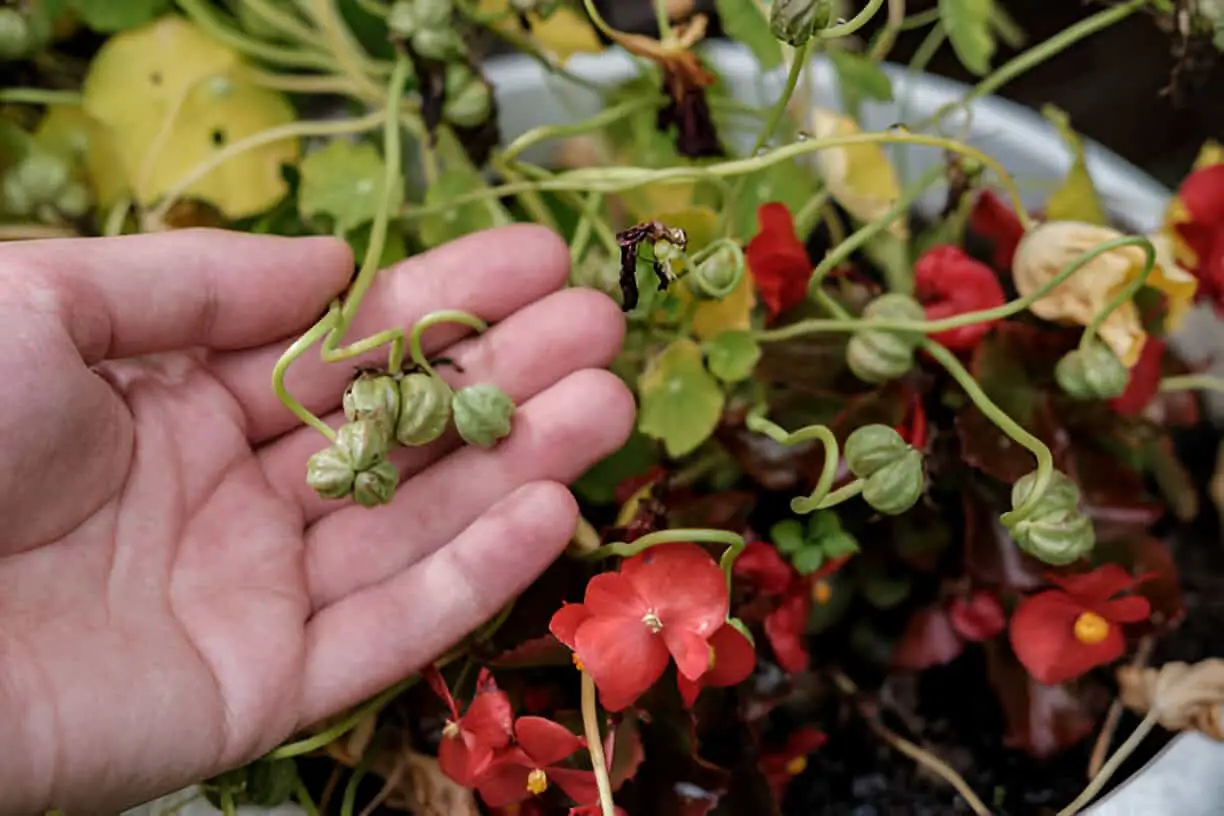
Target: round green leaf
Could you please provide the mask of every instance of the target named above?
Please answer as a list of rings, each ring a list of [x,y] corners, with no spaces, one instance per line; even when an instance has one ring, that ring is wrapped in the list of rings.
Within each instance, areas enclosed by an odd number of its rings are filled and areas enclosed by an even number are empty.
[[[798,520],[792,519],[787,519],[773,525],[770,530],[770,538],[779,551],[789,554],[797,552],[805,547],[806,543],[802,524]]]
[[[668,346],[647,367],[638,382],[640,401],[639,427],[643,434],[662,441],[668,455],[674,458],[690,453],[707,440],[716,428],[724,406],[725,396],[718,383],[705,367],[700,347],[691,339],[680,339]]]
[[[748,331],[723,331],[710,342],[707,350],[709,370],[721,380],[727,383],[734,383],[749,378],[761,356],[761,349]]]
[[[990,25],[992,9],[992,0],[940,0],[939,5],[941,19],[955,53],[966,69],[978,76],[986,76],[990,71],[990,64],[995,52],[995,43]]]
[[[825,553],[818,547],[806,547],[793,554],[791,558],[794,568],[802,575],[810,575],[819,569],[825,562],[826,558]]]
[[[440,213],[422,217],[418,223],[420,239],[426,247],[433,248],[471,233],[493,228],[496,224],[493,214],[485,204],[475,202],[449,208]],[[452,168],[441,173],[436,181],[428,187],[424,200],[426,207],[442,204],[455,197],[469,193],[475,188],[484,185],[479,176],[460,168]]]
[[[374,146],[366,142],[354,143],[340,138],[329,142],[327,146],[308,155],[300,164],[299,210],[305,219],[323,216],[331,218],[338,233],[345,234],[358,227],[373,221],[385,199],[385,166],[382,158]],[[397,179],[397,185],[402,191],[402,183]]]

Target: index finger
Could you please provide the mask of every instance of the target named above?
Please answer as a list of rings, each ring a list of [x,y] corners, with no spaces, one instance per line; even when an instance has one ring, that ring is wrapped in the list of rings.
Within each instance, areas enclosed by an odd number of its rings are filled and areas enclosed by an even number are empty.
[[[347,244],[333,237],[286,238],[214,229],[190,229],[159,233],[99,238],[50,239],[0,245],[0,282],[12,283],[33,308],[54,313],[87,363],[198,347],[231,350],[263,345],[286,337],[320,315],[330,300],[343,290],[353,274],[353,256]]]

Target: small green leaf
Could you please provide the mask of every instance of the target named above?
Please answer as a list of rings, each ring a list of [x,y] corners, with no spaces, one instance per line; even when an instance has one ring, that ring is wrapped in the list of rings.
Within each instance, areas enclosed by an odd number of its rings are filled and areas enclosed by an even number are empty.
[[[380,269],[386,269],[407,257],[408,252],[404,236],[398,229],[390,228],[387,233],[378,267]],[[346,240],[352,249],[357,263],[361,263],[368,249],[370,233],[372,224],[366,224],[345,235]]]
[[[765,11],[753,0],[716,0],[715,4],[718,17],[725,35],[742,43],[750,49],[764,71],[770,71],[784,63],[781,45],[773,35]]]
[[[861,54],[838,48],[827,51],[837,73],[843,93],[849,93],[858,98],[865,98],[885,102],[894,101],[891,81],[888,76],[876,62]]]
[[[733,203],[731,216],[735,235],[748,242],[759,229],[757,212],[760,206],[771,201],[784,204],[791,213],[798,213],[808,203],[819,184],[811,165],[794,162],[779,162],[744,176],[741,194],[737,195]]]
[[[872,572],[866,577],[861,588],[866,599],[874,606],[881,609],[888,609],[900,603],[909,593],[911,586],[910,578],[904,574],[892,575],[882,572]]]
[[[827,536],[820,541],[821,549],[827,558],[834,559],[851,555],[860,551],[859,543],[851,534],[839,530],[837,533]]]
[[[993,0],[939,0],[940,17],[954,51],[965,68],[975,75],[984,76],[989,73],[996,46],[991,26]]]
[[[806,540],[812,544],[818,544],[826,537],[840,533],[842,529],[839,517],[835,510],[817,510],[809,516]]]
[[[804,536],[803,525],[796,519],[786,519],[773,525],[770,530],[770,538],[779,551],[788,554],[793,554],[805,548],[807,543]]]
[[[793,567],[802,575],[809,575],[817,571],[824,563],[826,559],[825,553],[819,548],[813,547],[807,547],[793,554],[791,558]]]
[[[639,422],[640,431],[662,441],[669,456],[677,458],[692,452],[711,435],[717,426],[724,406],[725,396],[716,379],[706,370],[700,348],[695,341],[680,338],[671,344],[649,363],[639,380],[638,387],[641,400]]]
[[[722,331],[710,343],[707,349],[709,370],[723,382],[730,383],[739,382],[751,376],[761,356],[761,349],[748,331]]]
[[[615,500],[617,487],[626,480],[644,472],[654,465],[657,458],[654,443],[640,432],[634,431],[624,446],[593,466],[577,480],[573,487],[582,498],[594,504],[612,504]]]
[[[338,233],[345,234],[374,220],[385,199],[385,167],[382,158],[374,146],[365,142],[355,144],[346,140],[338,139],[329,142],[327,146],[305,157],[300,166],[299,210],[305,220],[323,216],[330,218]]]
[[[155,19],[170,9],[170,0],[70,0],[67,7],[76,12],[82,22],[96,33],[111,34],[138,27]]]
[[[1072,154],[1072,164],[1062,184],[1048,199],[1045,210],[1045,217],[1049,220],[1070,220],[1102,225],[1108,224],[1104,209],[1087,168],[1085,152],[1080,136],[1072,129],[1069,116],[1055,105],[1048,104],[1042,108],[1042,114],[1055,125]]]
[[[492,214],[482,203],[474,202],[451,207],[443,212],[423,217],[417,222],[421,241],[427,247],[432,248],[469,234],[494,227],[496,223]],[[484,185],[480,179],[474,180],[471,173],[461,169],[445,170],[427,189],[424,201],[426,207],[443,204],[449,200],[472,191],[475,187]]]

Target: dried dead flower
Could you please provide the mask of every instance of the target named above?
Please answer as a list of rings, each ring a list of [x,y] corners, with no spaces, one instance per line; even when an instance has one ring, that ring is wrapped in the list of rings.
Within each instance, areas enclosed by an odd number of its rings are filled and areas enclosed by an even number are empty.
[[[1190,664],[1183,662],[1170,662],[1157,669],[1153,668],[1143,669],[1127,666],[1118,669],[1119,697],[1125,706],[1135,712],[1146,715],[1155,708],[1157,712],[1157,723],[1171,731],[1196,730],[1215,740],[1224,741],[1224,724],[1222,720],[1224,701],[1224,659],[1213,658]]]

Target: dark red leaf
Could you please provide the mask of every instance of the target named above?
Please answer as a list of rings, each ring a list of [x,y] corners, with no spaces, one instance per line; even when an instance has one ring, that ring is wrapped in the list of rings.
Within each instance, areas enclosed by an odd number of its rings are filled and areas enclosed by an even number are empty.
[[[1006,745],[1039,758],[1048,758],[1074,745],[1094,731],[1095,721],[1081,700],[1065,686],[1043,686],[1032,678],[1010,651],[1002,643],[988,642],[986,646],[989,679],[1004,712],[1007,728],[1004,739]]]
[[[636,714],[632,710],[625,713],[615,727],[608,735],[605,741],[605,753],[610,765],[610,776],[614,792],[618,790],[628,781],[634,778],[645,759],[645,755]]]
[[[1109,401],[1109,405],[1120,414],[1128,416],[1141,414],[1157,393],[1163,370],[1163,363],[1166,347],[1164,341],[1157,337],[1149,337],[1145,343],[1137,363],[1130,370],[1127,387],[1122,395]]]
[[[999,520],[999,514],[1006,509],[999,500],[983,487],[970,485],[963,492],[963,502],[965,526],[965,570],[976,584],[999,587],[1010,592],[1025,592],[1042,586],[1043,565],[1020,550]]]
[[[962,653],[964,645],[954,628],[947,612],[942,605],[933,605],[913,613],[893,652],[892,663],[895,668],[910,670],[920,670],[936,665],[949,663]]]
[[[494,668],[515,669],[550,666],[565,666],[572,665],[572,652],[549,634],[527,640],[491,659],[488,664]]]

